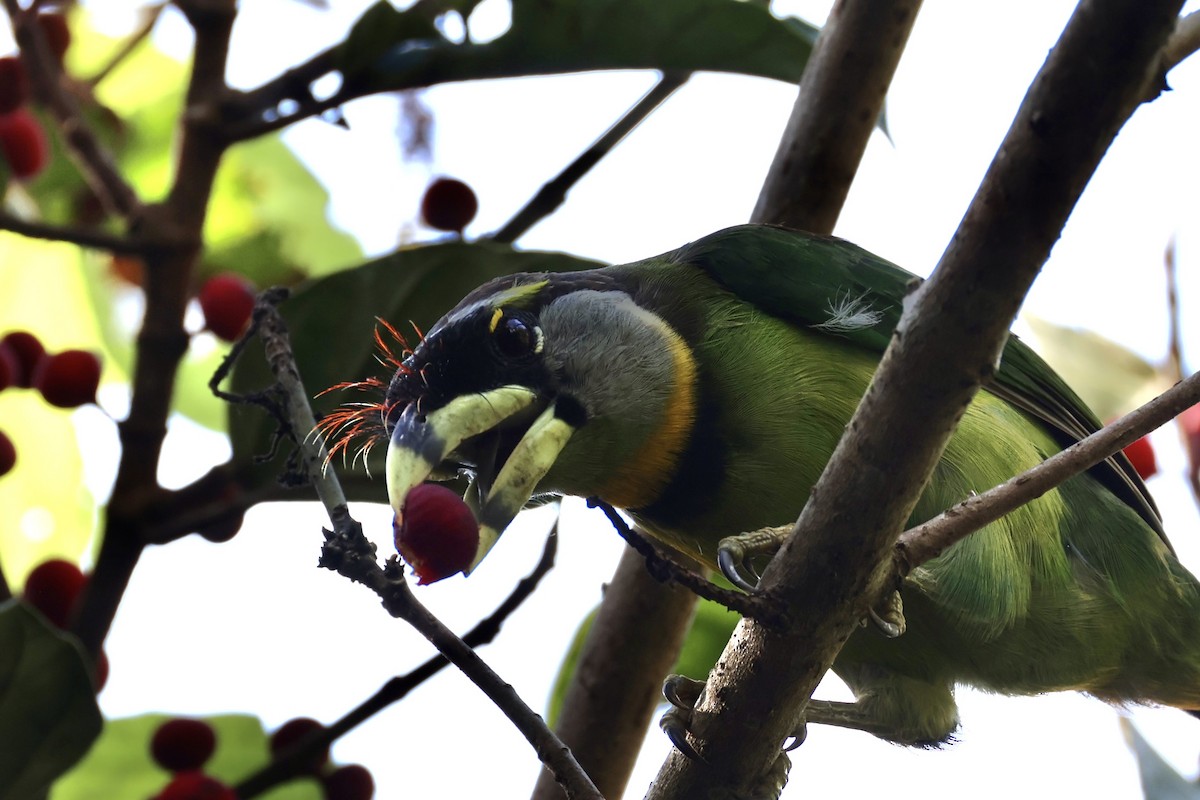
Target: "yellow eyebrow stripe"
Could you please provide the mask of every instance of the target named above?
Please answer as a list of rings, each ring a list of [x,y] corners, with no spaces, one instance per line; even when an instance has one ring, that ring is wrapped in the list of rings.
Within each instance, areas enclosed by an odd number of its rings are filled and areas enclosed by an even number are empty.
[[[655,501],[670,481],[687,442],[696,418],[696,366],[692,350],[673,328],[659,318],[655,319],[660,328],[672,359],[673,384],[659,425],[652,435],[648,437],[633,457],[623,464],[597,493],[610,504],[623,508],[641,508]]]
[[[494,333],[499,322],[503,317],[503,309],[497,306],[494,311],[488,327],[489,333]]]

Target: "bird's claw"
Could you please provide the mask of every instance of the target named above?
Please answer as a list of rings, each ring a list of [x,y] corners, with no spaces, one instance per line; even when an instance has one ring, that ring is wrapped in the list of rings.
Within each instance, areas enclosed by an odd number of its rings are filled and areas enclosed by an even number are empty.
[[[896,638],[902,635],[906,630],[906,620],[904,616],[902,598],[899,591],[893,591],[889,596],[881,609],[870,608],[868,611],[869,617],[878,629],[888,638]]]
[[[769,557],[775,554],[791,531],[791,525],[772,528],[765,528],[724,538],[718,544],[717,561],[723,575],[735,586],[749,593],[756,590],[760,576],[751,563],[753,557]]]
[[[790,742],[785,739],[782,749],[784,753],[790,752],[798,748],[805,742],[807,735],[807,724],[806,720],[802,718],[798,726],[788,738]]]
[[[664,681],[662,692],[664,697],[672,707],[665,712],[659,723],[661,729],[680,753],[691,760],[703,763],[708,762],[694,747],[688,739],[695,706],[702,700],[705,683],[679,675],[671,675]]]

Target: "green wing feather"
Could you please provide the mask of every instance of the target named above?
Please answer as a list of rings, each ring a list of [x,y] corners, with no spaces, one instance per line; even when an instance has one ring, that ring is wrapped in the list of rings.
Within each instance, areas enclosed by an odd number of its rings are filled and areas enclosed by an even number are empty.
[[[716,232],[675,251],[670,259],[701,268],[725,288],[772,316],[838,336],[880,355],[884,351],[902,314],[904,299],[923,279],[853,244],[837,238],[768,226],[743,225]],[[1099,430],[1101,423],[1075,392],[1030,348],[1012,334],[1004,347],[1000,367],[985,389],[1046,424],[1063,448]],[[1138,514],[1167,542],[1158,509],[1140,477],[1122,452],[1093,467],[1090,473]]]

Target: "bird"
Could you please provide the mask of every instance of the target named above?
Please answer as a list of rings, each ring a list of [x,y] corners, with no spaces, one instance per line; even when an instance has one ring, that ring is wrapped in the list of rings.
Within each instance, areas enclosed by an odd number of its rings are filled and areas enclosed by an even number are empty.
[[[625,511],[657,543],[747,583],[745,571],[720,554],[745,533],[794,521],[842,435],[898,323],[917,276],[845,240],[772,226],[740,224],[649,259],[575,272],[514,274],[497,278],[470,292],[403,355],[379,405],[388,446],[385,471],[390,502],[402,527],[407,496],[418,485],[463,474],[471,479],[464,500],[478,524],[478,539],[451,571],[472,574],[522,507],[549,495],[597,498]],[[854,728],[904,746],[937,747],[953,740],[959,721],[953,690],[961,684],[1013,696],[1076,689],[1111,703],[1200,708],[1200,586],[1169,545],[1155,502],[1128,460],[1120,452],[953,545],[902,581],[904,635],[890,636],[868,624],[850,636],[831,668],[853,690],[853,702],[811,701],[806,722]],[[917,524],[1032,467],[1101,426],[1084,402],[1029,346],[1010,334],[996,370],[967,409],[909,520]]]

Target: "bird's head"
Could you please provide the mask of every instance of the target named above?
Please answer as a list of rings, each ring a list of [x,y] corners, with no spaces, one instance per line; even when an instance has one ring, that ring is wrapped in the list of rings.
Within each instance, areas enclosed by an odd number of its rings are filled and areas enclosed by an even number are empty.
[[[481,286],[445,315],[403,360],[387,388],[384,409],[388,440],[386,478],[390,502],[400,525],[409,491],[427,480],[445,480],[464,472],[472,479],[464,499],[479,523],[479,546],[464,573],[469,574],[486,555],[515,516],[537,494],[554,493],[601,497],[615,505],[635,508],[652,500],[665,483],[687,440],[695,415],[695,363],[692,351],[671,323],[636,300],[639,293],[627,289],[621,272],[607,269],[587,272],[506,276]]]

